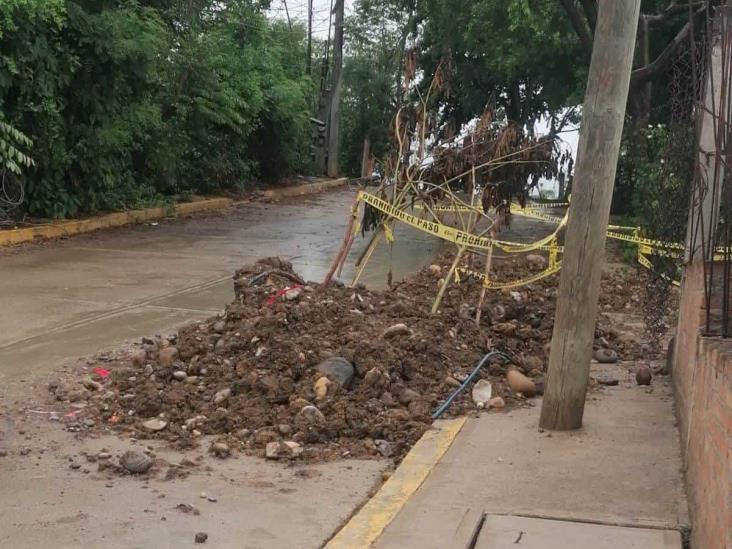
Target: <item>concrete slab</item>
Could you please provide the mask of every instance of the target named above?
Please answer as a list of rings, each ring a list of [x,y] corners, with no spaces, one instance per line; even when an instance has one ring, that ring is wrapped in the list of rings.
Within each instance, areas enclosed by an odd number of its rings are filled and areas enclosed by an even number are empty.
[[[539,432],[538,427],[540,400],[534,401],[532,407],[506,412],[490,412],[468,421],[453,444],[422,485],[373,546],[380,549],[413,547],[428,548],[448,547],[459,517],[477,511],[491,513],[529,515],[553,519],[588,521],[617,525],[670,529],[688,526],[687,507],[683,489],[680,453],[673,415],[671,389],[668,381],[657,376],[650,392],[631,381],[631,374],[619,366],[610,366],[621,380],[620,386],[604,388],[588,397],[583,429],[572,432]]]
[[[623,527],[512,516],[504,516],[486,515],[474,549],[514,549],[518,546],[522,549],[566,549],[571,542],[571,547],[583,547],[595,549],[682,549],[681,538],[678,531]]]

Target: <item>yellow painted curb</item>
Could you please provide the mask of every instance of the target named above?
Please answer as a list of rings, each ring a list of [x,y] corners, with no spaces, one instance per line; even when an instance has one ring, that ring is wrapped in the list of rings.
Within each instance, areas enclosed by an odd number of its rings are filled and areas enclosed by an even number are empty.
[[[431,430],[427,431],[413,447],[393,474],[381,488],[343,527],[326,545],[324,549],[365,549],[371,546],[391,522],[427,477],[433,468],[451,445],[465,423],[465,417],[451,420],[444,420],[436,422]]]
[[[32,241],[37,238],[46,239],[60,238],[110,228],[146,222],[170,216],[184,215],[201,212],[221,210],[231,207],[233,201],[225,197],[178,204],[169,208],[161,207],[114,213],[87,219],[55,222],[47,225],[4,231],[0,231],[0,247]]]
[[[344,185],[348,182],[348,178],[339,178],[337,179],[320,181],[296,186],[271,189],[262,192],[262,196],[267,199],[280,199],[290,197],[300,196],[319,193],[332,188]]]

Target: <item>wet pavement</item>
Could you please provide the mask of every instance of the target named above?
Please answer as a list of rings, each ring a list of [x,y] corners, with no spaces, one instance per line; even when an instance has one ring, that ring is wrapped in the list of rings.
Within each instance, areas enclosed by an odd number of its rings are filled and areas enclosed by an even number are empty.
[[[111,230],[73,238],[0,250],[0,449],[0,482],[4,503],[0,507],[0,546],[19,548],[112,547],[179,547],[193,545],[194,531],[207,530],[213,547],[316,547],[323,543],[381,480],[384,461],[325,463],[297,478],[280,466],[245,457],[210,464],[210,470],[185,480],[144,482],[123,478],[111,483],[91,472],[69,472],[68,458],[88,448],[121,446],[119,440],[78,440],[48,419],[45,385],[52,379],[74,367],[80,357],[116,348],[147,335],[171,333],[179,326],[218,314],[233,297],[232,273],[241,266],[267,256],[279,256],[291,261],[305,279],[320,281],[340,247],[355,189],[346,189],[306,198],[288,199],[276,204],[254,203],[241,205],[222,213]],[[397,226],[392,256],[395,281],[424,265],[448,245],[412,228]],[[389,262],[389,248],[379,246],[361,280],[371,287],[385,287]],[[199,491],[220,493],[226,500],[192,518],[172,509],[179,503],[195,503]],[[517,220],[512,231],[501,236],[520,239],[552,230],[544,224]],[[358,236],[341,278],[349,283],[354,273],[354,262],[368,241]]]

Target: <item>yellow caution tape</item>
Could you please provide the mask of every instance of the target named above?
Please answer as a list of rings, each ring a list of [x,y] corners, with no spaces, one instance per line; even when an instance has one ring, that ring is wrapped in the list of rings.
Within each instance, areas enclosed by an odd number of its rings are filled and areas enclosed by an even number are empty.
[[[490,289],[506,289],[515,288],[531,284],[556,273],[561,270],[561,261],[554,264],[550,264],[548,268],[541,272],[526,278],[514,281],[506,282],[496,282],[491,280],[483,273],[464,268],[455,269],[466,275],[481,280],[485,288]]]
[[[493,241],[488,237],[481,237],[437,222],[426,220],[411,214],[394,206],[390,203],[366,192],[360,191],[357,199],[368,204],[389,216],[406,224],[442,239],[453,243],[465,246],[482,249],[490,249],[493,245]]]

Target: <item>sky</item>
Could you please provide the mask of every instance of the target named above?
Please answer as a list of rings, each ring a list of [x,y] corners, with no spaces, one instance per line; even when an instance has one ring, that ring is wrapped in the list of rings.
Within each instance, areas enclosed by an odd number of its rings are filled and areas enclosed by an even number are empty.
[[[286,18],[285,6],[285,2],[290,15],[291,20],[307,23],[307,12],[308,0],[272,0],[270,11],[274,16]],[[326,38],[328,33],[329,20],[329,16],[331,5],[331,0],[313,0],[313,34],[319,38]],[[348,15],[353,6],[354,0],[345,0],[346,15]]]

